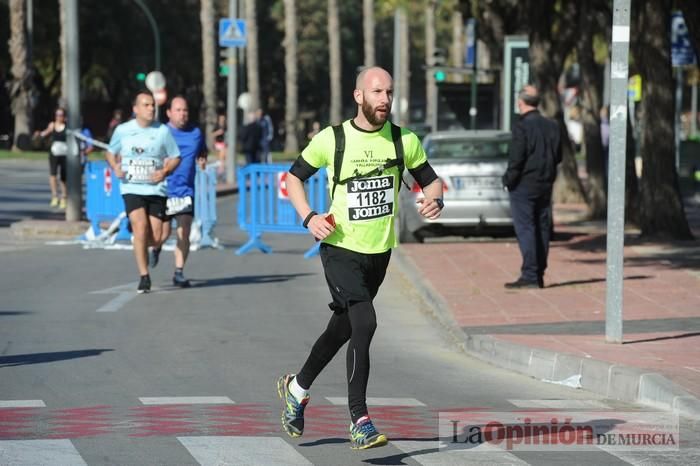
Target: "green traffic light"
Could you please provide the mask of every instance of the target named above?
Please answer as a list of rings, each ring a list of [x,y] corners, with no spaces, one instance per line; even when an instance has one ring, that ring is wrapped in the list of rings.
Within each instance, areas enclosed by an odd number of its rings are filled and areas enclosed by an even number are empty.
[[[146,74],[142,72],[136,74],[136,80],[141,82],[145,81],[146,77]]]
[[[439,70],[434,73],[435,80],[439,82],[445,81],[446,77],[446,73],[444,71],[440,70]]]

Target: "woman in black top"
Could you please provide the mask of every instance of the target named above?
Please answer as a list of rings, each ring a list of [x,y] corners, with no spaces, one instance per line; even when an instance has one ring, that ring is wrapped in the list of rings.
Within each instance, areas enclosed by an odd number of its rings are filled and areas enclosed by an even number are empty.
[[[68,151],[66,133],[66,111],[62,108],[56,108],[54,120],[44,130],[39,133],[42,138],[50,135],[51,144],[49,151],[49,164],[50,170],[49,183],[52,196],[50,206],[64,209],[66,206],[66,199],[67,195],[66,186],[66,157]],[[61,194],[60,198],[58,197],[57,180],[57,176],[60,170],[60,179]]]

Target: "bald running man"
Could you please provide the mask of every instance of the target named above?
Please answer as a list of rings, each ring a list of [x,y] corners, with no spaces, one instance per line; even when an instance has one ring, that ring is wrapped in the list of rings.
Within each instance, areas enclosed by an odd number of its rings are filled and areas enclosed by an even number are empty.
[[[393,79],[387,71],[377,66],[360,70],[353,95],[357,108],[357,116],[335,127],[328,127],[316,134],[290,168],[287,183],[289,198],[310,234],[321,241],[320,254],[332,301],[329,305],[332,313],[326,329],[314,344],[306,361],[298,373],[282,375],[277,382],[278,392],[283,401],[282,423],[285,430],[292,437],[302,436],[304,427],[304,410],[309,401],[309,390],[315,379],[345,343],[349,342],[347,353],[348,402],[351,420],[349,432],[352,449],[362,449],[385,445],[388,437],[378,432],[369,416],[365,399],[370,367],[369,347],[377,325],[373,301],[385,276],[392,249],[397,246],[394,226],[403,168],[407,168],[421,187],[425,197],[418,201],[420,214],[429,219],[439,218],[443,207],[443,186],[427,159],[418,137],[408,130],[394,125],[388,121],[393,99]],[[331,201],[329,212],[319,213],[311,210],[302,184],[321,167],[326,167]],[[336,151],[343,156],[337,161]]]

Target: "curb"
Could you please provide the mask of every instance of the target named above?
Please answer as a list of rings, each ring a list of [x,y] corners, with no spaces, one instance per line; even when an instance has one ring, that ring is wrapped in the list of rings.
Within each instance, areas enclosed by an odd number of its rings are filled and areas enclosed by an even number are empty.
[[[28,219],[18,221],[11,224],[9,228],[14,237],[21,240],[34,239],[46,240],[65,239],[72,239],[83,234],[90,226],[90,223],[86,221],[80,221],[70,222],[63,220],[44,220]]]
[[[415,287],[416,292],[428,305],[429,313],[443,328],[463,351],[479,360],[544,381],[566,385],[561,382],[573,377],[581,378],[579,387],[610,399],[642,404],[700,421],[700,400],[663,375],[632,367],[565,353],[536,348],[500,340],[489,335],[471,335],[464,332],[454,319],[446,302],[424,278],[415,263],[401,252],[400,246],[393,254],[402,272]]]

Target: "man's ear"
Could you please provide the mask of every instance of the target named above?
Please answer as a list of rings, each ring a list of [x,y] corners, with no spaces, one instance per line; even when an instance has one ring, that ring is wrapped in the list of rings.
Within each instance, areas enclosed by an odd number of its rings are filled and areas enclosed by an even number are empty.
[[[359,105],[361,105],[363,101],[362,91],[358,89],[356,89],[353,91],[353,95],[355,102]]]

